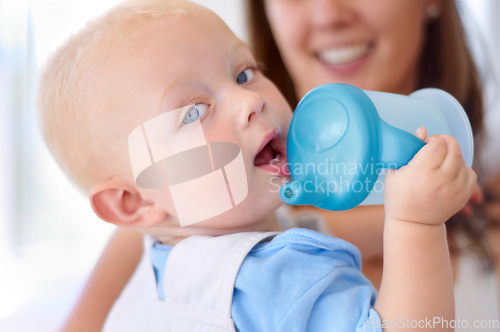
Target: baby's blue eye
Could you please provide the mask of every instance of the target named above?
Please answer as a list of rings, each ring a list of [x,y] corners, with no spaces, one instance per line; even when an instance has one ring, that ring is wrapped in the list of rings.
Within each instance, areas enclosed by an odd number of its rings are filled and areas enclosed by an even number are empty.
[[[184,124],[189,124],[198,120],[201,118],[208,108],[208,105],[204,104],[196,104],[189,109],[184,118],[183,123]]]
[[[250,68],[248,68],[240,73],[236,78],[237,84],[243,84],[247,82],[252,80],[254,76],[254,70]]]

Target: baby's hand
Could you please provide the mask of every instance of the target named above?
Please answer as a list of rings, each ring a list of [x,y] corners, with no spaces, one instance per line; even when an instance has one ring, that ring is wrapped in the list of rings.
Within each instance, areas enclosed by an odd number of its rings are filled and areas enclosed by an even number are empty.
[[[464,206],[474,189],[476,182],[476,174],[472,169],[466,166],[461,153],[459,145],[453,137],[445,135],[436,135],[426,139],[427,144],[419,151],[409,163],[398,170],[389,170],[385,182],[385,208],[386,216],[390,218],[427,224],[441,224]]]

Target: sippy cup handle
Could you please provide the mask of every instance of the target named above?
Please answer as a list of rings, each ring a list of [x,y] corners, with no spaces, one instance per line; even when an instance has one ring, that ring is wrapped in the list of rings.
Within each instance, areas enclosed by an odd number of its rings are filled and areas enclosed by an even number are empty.
[[[381,119],[379,127],[380,153],[380,157],[379,161],[382,168],[398,169],[407,164],[413,157],[425,144],[424,142],[415,136],[407,132],[389,125]]]

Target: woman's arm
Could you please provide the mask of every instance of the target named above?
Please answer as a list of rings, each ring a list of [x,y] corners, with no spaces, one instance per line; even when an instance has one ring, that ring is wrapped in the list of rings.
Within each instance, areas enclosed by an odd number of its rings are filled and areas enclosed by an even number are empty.
[[[101,331],[105,320],[114,302],[130,278],[137,266],[142,254],[142,235],[134,230],[118,228],[113,235],[96,265],[83,290],[76,304],[61,331]]]
[[[497,272],[498,289],[500,289],[500,172],[494,180],[487,184],[485,190],[486,199],[485,206],[485,213],[486,217],[491,223],[487,234],[494,265]],[[500,304],[500,292],[498,300]]]
[[[319,212],[335,236],[345,240],[355,245],[360,250],[362,259],[367,260],[381,255],[383,250],[383,235],[385,214],[383,205],[367,205],[354,208],[347,211],[331,211],[315,209],[315,212]]]

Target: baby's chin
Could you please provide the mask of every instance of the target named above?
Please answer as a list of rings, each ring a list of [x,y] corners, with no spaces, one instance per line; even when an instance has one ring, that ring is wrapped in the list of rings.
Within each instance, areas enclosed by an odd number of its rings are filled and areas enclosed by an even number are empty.
[[[277,200],[272,202],[268,201],[268,206],[262,208],[260,211],[256,209],[249,210],[234,208],[218,216],[182,227],[174,216],[170,222],[166,222],[161,225],[144,229],[140,229],[146,234],[154,237],[162,243],[166,245],[174,245],[186,238],[192,236],[220,236],[242,232],[259,231],[257,232],[277,231],[281,231],[282,227],[278,224],[274,213],[275,209],[281,205],[281,200]],[[267,213],[264,213],[264,208]]]
[[[242,203],[227,211],[215,217],[186,226],[184,228],[196,231],[204,232],[208,235],[220,235],[245,231],[267,231],[270,227],[269,223],[272,223],[274,219],[274,212],[282,203],[279,197],[272,197],[271,200],[267,199],[265,205],[258,206]]]
[[[210,214],[210,211],[202,211],[200,206],[193,205],[192,209],[197,209],[198,215],[191,213],[191,217],[196,217],[191,221],[186,219],[182,220],[177,216],[176,209],[166,193],[157,191],[155,198],[162,202],[162,206],[166,211],[170,211],[169,215],[163,223],[154,227],[148,233],[159,238],[160,233],[164,238],[170,237],[185,237],[195,235],[199,235],[216,236],[238,232],[247,231],[268,231],[274,219],[274,212],[279,206],[283,204],[279,195],[279,190],[285,179],[276,179],[276,184],[271,184],[268,178],[261,177],[254,182],[257,186],[250,185],[248,194],[240,203],[225,211],[208,218],[201,218],[201,216]],[[149,196],[153,196],[151,192]]]

